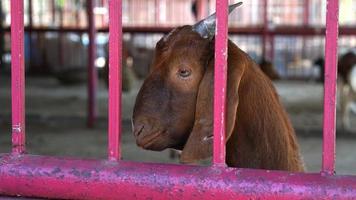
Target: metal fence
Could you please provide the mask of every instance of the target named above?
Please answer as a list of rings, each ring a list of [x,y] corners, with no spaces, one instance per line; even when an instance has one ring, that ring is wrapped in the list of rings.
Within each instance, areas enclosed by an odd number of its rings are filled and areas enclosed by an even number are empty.
[[[217,10],[217,31],[215,47],[214,128],[214,143],[213,162],[212,166],[198,166],[154,164],[127,162],[121,160],[120,138],[121,128],[120,124],[121,100],[121,49],[122,39],[121,1],[112,0],[109,5],[110,31],[110,37],[109,48],[110,52],[109,107],[108,160],[94,160],[38,156],[26,154],[25,139],[25,124],[24,95],[25,89],[24,62],[24,26],[23,15],[24,5],[22,0],[11,0],[11,35],[13,39],[11,44],[12,48],[12,153],[0,154],[0,194],[4,195],[27,196],[68,199],[356,199],[356,177],[351,175],[345,176],[335,175],[335,110],[338,23],[336,16],[338,12],[338,0],[328,0],[325,60],[324,121],[324,134],[322,164],[321,173],[294,173],[279,171],[244,169],[228,168],[225,164],[225,122],[224,118],[226,95],[226,81],[227,21],[227,0],[218,0],[216,4]]]

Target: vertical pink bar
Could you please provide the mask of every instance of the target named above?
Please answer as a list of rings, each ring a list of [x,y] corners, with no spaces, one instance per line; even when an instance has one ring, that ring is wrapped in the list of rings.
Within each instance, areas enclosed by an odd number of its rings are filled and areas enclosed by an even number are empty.
[[[337,50],[338,46],[337,42],[338,38],[338,18],[339,0],[327,0],[326,27],[326,33],[325,56],[325,72],[324,93],[324,97],[323,140],[323,148],[322,171],[324,173],[331,174],[335,174],[335,144],[336,110],[336,90],[337,68]]]
[[[197,0],[197,12],[198,16],[197,17],[197,21],[199,21],[205,18],[207,14],[206,13],[207,9],[206,5],[207,7],[207,1],[205,0]]]
[[[160,7],[160,2],[159,0],[155,0],[154,2],[155,8],[155,20],[154,24],[157,25],[159,25],[160,22],[159,21],[160,11],[159,13]]]
[[[309,11],[310,1],[308,0],[304,0],[303,9],[303,25],[305,26],[309,25]]]
[[[213,164],[224,165],[225,163],[225,115],[226,107],[227,73],[227,43],[228,21],[228,0],[216,0],[216,26],[215,49],[215,58],[214,81],[214,136],[213,159]]]
[[[268,27],[268,2],[267,0],[263,0],[263,28],[262,45],[262,59],[267,59],[268,55],[267,50],[267,43],[268,33],[267,35]]]
[[[109,137],[108,152],[108,156],[110,160],[115,160],[120,159],[121,155],[120,143],[121,123],[121,95],[122,91],[121,84],[121,68],[122,36],[122,0],[110,0],[109,3]]]
[[[96,31],[94,13],[93,14],[94,8],[94,0],[88,0],[87,3],[88,20],[89,28],[89,42],[88,55],[89,53],[88,60],[88,113],[88,127],[93,127],[94,125],[95,120],[96,116],[96,98],[95,100],[96,94],[97,76],[97,72],[95,67],[96,49]]]
[[[11,68],[12,86],[12,153],[24,153],[25,151],[25,86],[24,51],[24,0],[11,0],[11,60],[12,64]]]

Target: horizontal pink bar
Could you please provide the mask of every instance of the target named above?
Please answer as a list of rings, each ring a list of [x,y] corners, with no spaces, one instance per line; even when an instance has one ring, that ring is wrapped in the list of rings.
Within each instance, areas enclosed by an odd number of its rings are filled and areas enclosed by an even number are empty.
[[[121,155],[120,143],[121,123],[121,95],[122,91],[121,82],[121,73],[122,31],[122,23],[121,18],[122,4],[121,0],[110,0],[109,3],[109,27],[110,25],[109,32],[109,76],[108,74],[109,80],[109,117],[108,144],[108,156],[110,160],[115,160],[120,159]]]
[[[288,172],[216,167],[159,164],[139,163],[120,161],[108,161],[69,159],[50,157],[26,155],[16,156],[9,154],[0,154],[0,195],[14,195],[69,199],[170,199],[174,200],[191,199],[205,200],[220,199],[224,200],[231,199],[338,199],[356,199],[356,176],[323,176],[319,174],[287,173]]]
[[[338,12],[339,0],[328,0],[327,6],[326,23],[326,30],[325,53],[325,71],[324,94],[324,104],[323,127],[323,144],[322,167],[322,172],[333,174],[335,173],[335,152],[336,112],[336,90],[337,68],[338,28]]]
[[[274,30],[269,30],[266,32],[270,35],[286,35],[295,36],[302,35],[306,36],[321,35],[319,36],[325,35],[325,28],[319,27],[318,28],[310,26],[287,26],[281,25],[283,26],[277,26],[272,29]],[[162,27],[152,26],[123,26],[123,32],[134,33],[169,33],[173,29],[177,27],[173,26],[166,26]],[[59,28],[43,27],[25,27],[25,31],[30,32],[39,32],[37,33],[46,32],[67,32],[82,33],[87,32],[87,28],[64,27],[60,29]],[[263,26],[255,26],[251,27],[229,27],[229,34],[255,35],[261,35],[263,32]],[[350,26],[340,26],[339,31],[340,35],[356,35],[356,27]],[[108,28],[100,28],[96,30],[99,32],[108,32]],[[9,33],[10,29],[9,28],[5,28],[4,31]]]
[[[227,80],[227,46],[228,16],[228,0],[216,0],[216,26],[215,47],[214,82],[214,119],[213,132],[214,136],[213,155],[213,160],[214,164],[225,164],[225,137],[226,129],[225,131],[226,117],[226,102]]]
[[[24,50],[24,0],[11,0],[11,62],[12,60],[11,67],[12,105],[12,151],[15,153],[25,153],[25,81]]]

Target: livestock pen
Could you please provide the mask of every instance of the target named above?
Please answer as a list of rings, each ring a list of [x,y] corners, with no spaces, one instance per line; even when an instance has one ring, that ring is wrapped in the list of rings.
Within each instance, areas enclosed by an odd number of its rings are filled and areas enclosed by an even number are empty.
[[[148,198],[161,199],[230,199],[234,198],[249,199],[307,199],[320,198],[351,199],[356,198],[356,177],[352,175],[335,175],[335,128],[337,37],[338,24],[337,20],[338,0],[328,0],[325,55],[326,60],[324,102],[324,129],[323,164],[320,173],[291,173],[279,171],[273,171],[227,168],[224,163],[224,132],[225,122],[223,118],[225,109],[226,67],[227,13],[228,1],[217,1],[217,29],[216,44],[222,45],[222,51],[216,51],[216,68],[214,119],[214,147],[213,164],[209,166],[198,166],[163,164],[154,164],[131,162],[121,160],[120,140],[121,128],[121,104],[121,44],[122,40],[121,25],[121,1],[109,1],[110,27],[109,25],[110,37],[109,50],[110,54],[109,103],[109,127],[108,158],[104,160],[97,160],[40,156],[26,154],[25,142],[24,79],[24,54],[23,1],[11,0],[12,8],[11,35],[17,39],[12,41],[12,145],[12,153],[1,154],[0,167],[0,191],[3,195],[74,199],[127,199],[131,198],[144,199]]]

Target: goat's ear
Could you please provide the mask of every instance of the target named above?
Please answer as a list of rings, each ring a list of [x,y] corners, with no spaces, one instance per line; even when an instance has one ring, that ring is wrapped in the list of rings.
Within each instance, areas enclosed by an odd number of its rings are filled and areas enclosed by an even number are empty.
[[[212,156],[213,136],[213,106],[214,60],[212,59],[207,68],[200,84],[197,99],[194,125],[192,131],[182,152],[180,160],[183,163],[192,163]],[[245,61],[242,51],[237,48],[230,40],[228,43],[228,61],[227,104],[227,113],[226,117],[227,121],[226,126],[226,142],[230,137],[234,129],[236,119],[238,103],[238,90],[242,77],[244,71]]]

